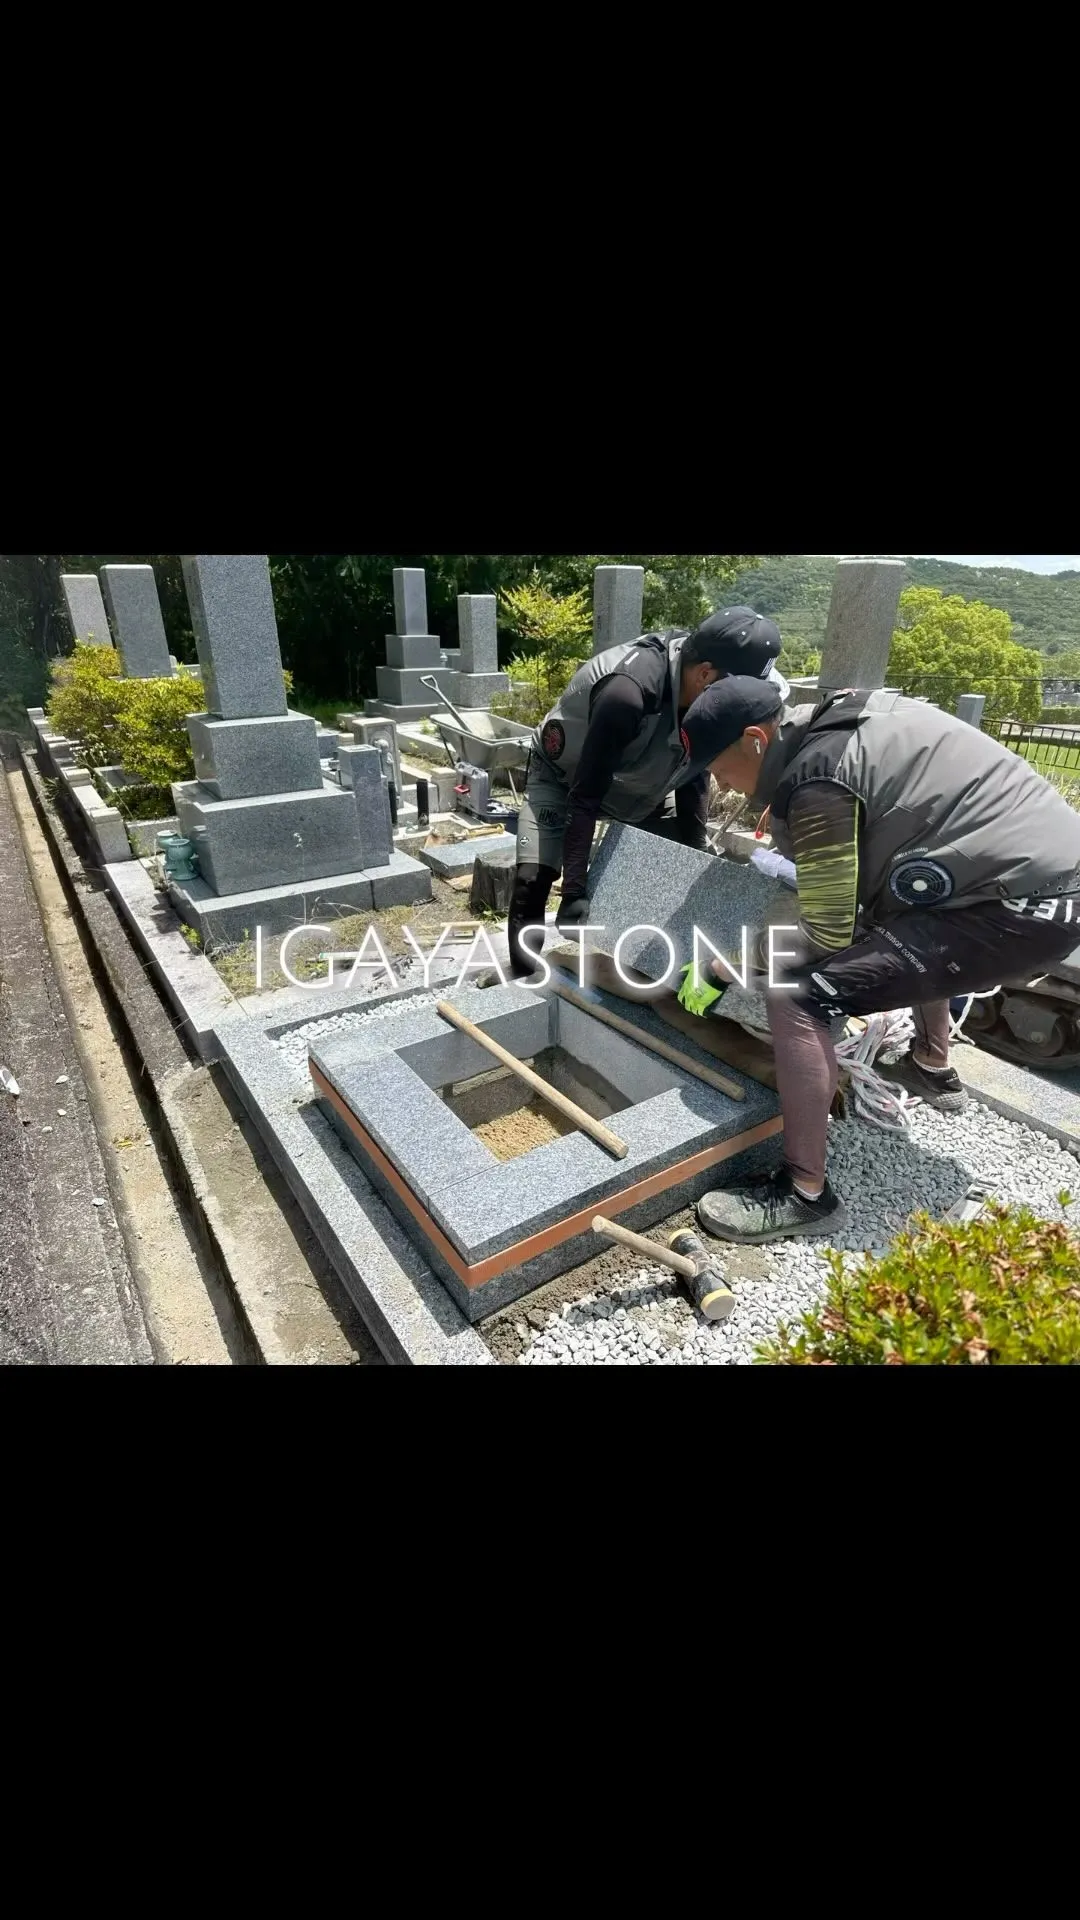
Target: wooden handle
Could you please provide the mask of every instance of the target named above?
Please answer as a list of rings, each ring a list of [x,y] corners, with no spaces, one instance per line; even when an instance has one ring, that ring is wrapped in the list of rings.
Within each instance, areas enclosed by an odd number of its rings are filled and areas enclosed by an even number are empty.
[[[665,1042],[647,1034],[630,1022],[585,998],[553,976],[549,984],[552,991],[583,1012],[630,1039],[643,1048],[661,1057],[734,1100],[745,1100],[745,1089],[737,1083],[712,1069],[693,1062],[684,1053]]]
[[[439,1015],[478,1044],[584,1132],[588,1134],[616,1158],[622,1160],[628,1156],[629,1149],[626,1143],[564,1095],[559,1092],[490,1037],[448,1002],[440,1002],[435,1009]]]
[[[650,1261],[667,1267],[688,1280],[697,1279],[698,1269],[692,1261],[649,1239],[639,1235],[601,1216],[596,1216],[592,1221],[592,1230],[602,1236],[627,1247]]]

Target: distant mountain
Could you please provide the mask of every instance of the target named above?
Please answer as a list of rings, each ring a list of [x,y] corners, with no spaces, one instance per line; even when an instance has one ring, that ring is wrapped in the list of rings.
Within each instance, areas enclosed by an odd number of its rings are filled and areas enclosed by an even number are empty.
[[[1014,637],[1020,644],[1039,649],[1051,657],[1080,650],[1080,572],[1072,570],[1047,577],[1012,568],[971,567],[941,560],[907,558],[907,584],[931,587],[1007,611],[1014,624]],[[774,619],[795,654],[808,647],[819,647],[823,641],[836,563],[831,556],[790,555],[765,561],[755,569],[742,573],[726,593]]]

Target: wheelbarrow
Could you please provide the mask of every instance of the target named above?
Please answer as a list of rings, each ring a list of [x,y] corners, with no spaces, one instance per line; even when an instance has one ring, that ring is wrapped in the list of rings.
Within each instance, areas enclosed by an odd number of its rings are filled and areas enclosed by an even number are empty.
[[[490,774],[525,769],[533,739],[532,730],[485,710],[457,710],[446,698],[434,676],[422,677],[421,684],[431,689],[446,706],[447,712],[434,712],[428,717],[438,732],[454,764],[464,762]]]

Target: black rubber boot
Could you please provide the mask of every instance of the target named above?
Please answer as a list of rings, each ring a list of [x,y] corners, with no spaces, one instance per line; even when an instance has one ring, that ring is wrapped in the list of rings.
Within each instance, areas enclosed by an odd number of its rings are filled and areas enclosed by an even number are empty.
[[[518,865],[508,919],[508,937],[511,972],[514,978],[525,979],[539,971],[536,962],[520,946],[521,934],[526,927],[543,924],[550,895],[558,875],[558,871],[546,866]]]

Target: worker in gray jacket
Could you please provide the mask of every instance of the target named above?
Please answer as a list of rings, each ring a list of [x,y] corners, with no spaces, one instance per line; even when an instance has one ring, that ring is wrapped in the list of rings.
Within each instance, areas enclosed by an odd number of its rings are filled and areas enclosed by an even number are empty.
[[[539,935],[532,938],[533,954],[522,949],[524,929],[543,925],[548,899],[561,870],[563,878],[559,928],[581,925],[588,919],[587,874],[597,823],[601,817],[630,823],[705,849],[710,781],[708,765],[694,761],[681,723],[700,693],[727,674],[772,679],[786,698],[787,687],[774,666],[783,642],[776,624],[746,607],[722,608],[692,634],[679,630],[650,634],[597,655],[581,667],[535,734],[518,825],[517,870],[508,927],[511,967],[517,977],[532,972]],[[674,816],[665,814],[665,802],[675,794]]]
[[[911,1006],[917,1031],[911,1052],[896,1071],[903,1085],[937,1110],[960,1110],[967,1098],[948,1058],[950,999],[1033,977],[1063,959],[1080,940],[1080,817],[1031,764],[988,736],[930,705],[887,692],[843,692],[783,714],[771,689],[743,680],[710,687],[684,722],[695,760],[712,753],[712,776],[766,808],[776,845],[797,867],[800,925],[781,942],[786,959],[767,998],[784,1122],[786,1167],[770,1180],[712,1193],[699,1204],[700,1223],[720,1238],[758,1243],[791,1235],[832,1233],[845,1225],[846,1212],[826,1176],[827,1125],[838,1074],[833,1042],[850,1016]]]

